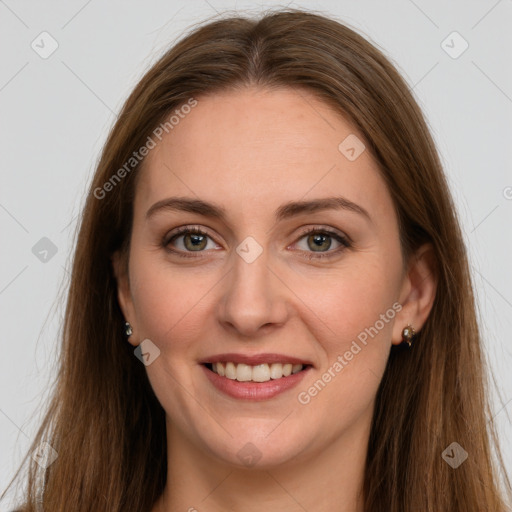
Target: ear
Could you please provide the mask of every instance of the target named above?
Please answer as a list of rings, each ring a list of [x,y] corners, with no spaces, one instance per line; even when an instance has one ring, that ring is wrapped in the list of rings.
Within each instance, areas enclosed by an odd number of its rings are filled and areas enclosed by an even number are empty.
[[[392,339],[392,344],[399,345],[402,341],[402,331],[409,323],[414,329],[418,333],[425,323],[430,313],[435,297],[437,285],[437,268],[435,254],[432,245],[429,243],[421,246],[409,259],[407,271],[403,279],[399,300],[402,308],[395,318]]]
[[[131,292],[126,257],[123,256],[120,251],[116,251],[111,257],[111,261],[115,278],[117,283],[117,296],[120,307],[126,321],[131,324],[133,333],[127,340],[133,345],[137,347],[137,343],[133,340],[137,340],[136,317]]]

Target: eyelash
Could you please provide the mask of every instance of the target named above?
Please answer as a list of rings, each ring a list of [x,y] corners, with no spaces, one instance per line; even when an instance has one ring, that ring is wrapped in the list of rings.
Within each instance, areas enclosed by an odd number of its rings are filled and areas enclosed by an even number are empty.
[[[333,238],[343,246],[335,250],[324,253],[318,253],[303,251],[299,251],[304,258],[310,261],[333,257],[351,246],[349,239],[343,236],[338,233],[327,228],[305,228],[300,234],[298,241],[307,235],[318,234],[325,234]],[[162,240],[162,247],[168,251],[181,257],[188,258],[195,258],[200,257],[191,254],[180,250],[170,249],[169,244],[183,234],[196,234],[206,236],[212,239],[206,232],[194,226],[184,226],[173,232],[171,236],[167,235]],[[200,253],[205,251],[196,251]]]

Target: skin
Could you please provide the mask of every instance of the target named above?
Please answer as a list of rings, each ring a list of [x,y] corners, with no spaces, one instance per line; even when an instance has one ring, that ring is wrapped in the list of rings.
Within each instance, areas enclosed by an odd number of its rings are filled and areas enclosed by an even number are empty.
[[[271,90],[252,87],[198,98],[198,105],[148,154],[136,191],[128,273],[119,254],[113,257],[121,308],[134,333],[128,340],[135,346],[148,337],[161,353],[146,369],[153,388],[167,415],[168,469],[167,489],[152,511],[256,511],[267,510],[362,512],[360,491],[375,398],[392,345],[402,342],[401,330],[409,323],[419,332],[430,312],[435,293],[431,246],[424,246],[407,262],[402,261],[397,220],[390,195],[368,150],[351,162],[337,148],[350,133],[364,140],[346,120],[310,93],[287,88]],[[226,352],[287,354],[310,360],[314,367],[298,386],[268,400],[253,402],[227,397],[210,384],[199,362],[207,356]],[[350,347],[359,334],[378,320],[397,302],[402,309],[382,328],[324,388],[306,404],[299,403],[297,393],[308,390]],[[356,212],[334,209],[302,214],[276,223],[274,210],[288,201],[316,199],[340,195],[368,210],[371,220]],[[197,198],[220,205],[226,209],[227,222],[197,214],[170,210],[160,211],[147,219],[145,214],[154,203],[172,196]],[[188,259],[171,253],[161,244],[166,235],[185,224],[200,227],[210,237],[196,252],[183,234],[169,246],[197,257]],[[301,228],[329,228],[351,240],[351,247],[347,247],[328,237],[319,250],[335,256],[318,260],[302,257],[318,253]],[[263,249],[258,259],[248,264],[235,250],[250,235]],[[253,443],[261,459],[249,468],[236,454],[248,443]]]

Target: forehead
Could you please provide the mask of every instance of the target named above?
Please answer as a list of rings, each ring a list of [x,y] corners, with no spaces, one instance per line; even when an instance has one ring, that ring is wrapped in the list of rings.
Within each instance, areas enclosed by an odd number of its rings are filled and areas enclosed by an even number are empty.
[[[149,208],[152,204],[169,196],[191,196],[222,204],[240,221],[247,220],[277,207],[285,201],[342,195],[379,215],[393,207],[384,182],[372,157],[364,148],[365,142],[352,125],[331,107],[309,92],[287,88],[274,90],[255,88],[236,90],[197,98],[197,105],[175,118],[177,122],[147,156],[137,188],[136,197],[136,209]]]

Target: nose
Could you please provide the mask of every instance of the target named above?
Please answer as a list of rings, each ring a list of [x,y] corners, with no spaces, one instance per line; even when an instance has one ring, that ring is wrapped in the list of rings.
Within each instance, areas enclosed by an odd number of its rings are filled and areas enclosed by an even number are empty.
[[[233,268],[223,281],[223,293],[217,309],[218,319],[223,326],[239,336],[254,338],[268,332],[273,328],[277,328],[285,324],[289,313],[289,306],[286,295],[289,290],[280,279],[277,272],[269,267],[268,255],[267,251],[263,251],[254,261],[248,262],[237,253],[233,254]]]

